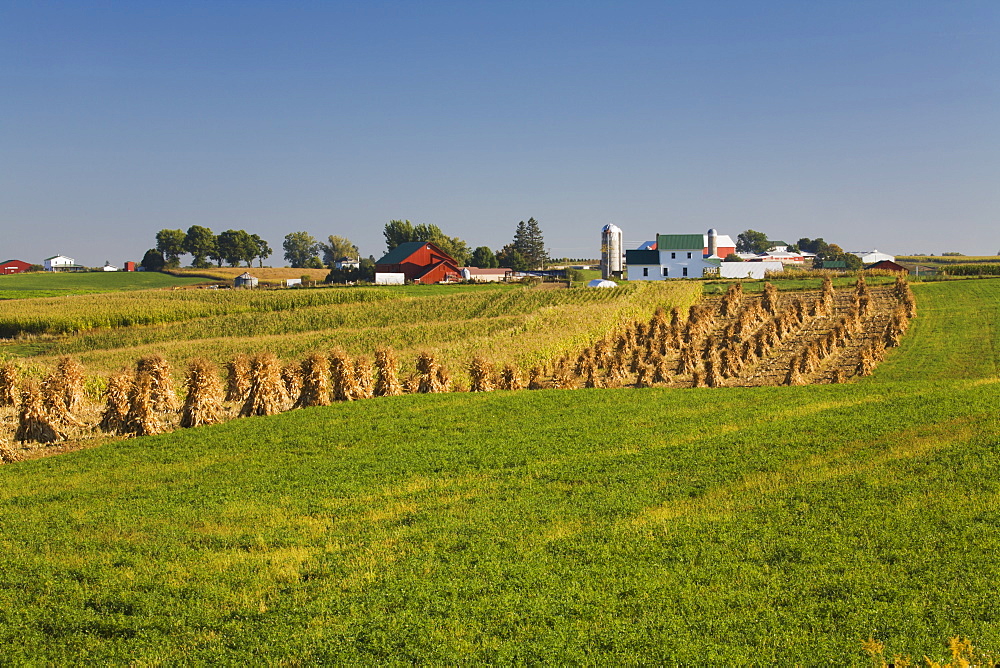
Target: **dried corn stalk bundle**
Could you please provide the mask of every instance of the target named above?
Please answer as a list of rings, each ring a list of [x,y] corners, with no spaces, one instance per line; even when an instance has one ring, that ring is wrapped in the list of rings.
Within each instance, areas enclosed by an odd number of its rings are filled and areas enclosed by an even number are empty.
[[[594,348],[594,361],[598,368],[605,368],[610,362],[612,354],[612,345],[606,338],[602,338],[595,343]]]
[[[658,383],[670,383],[672,379],[668,362],[666,358],[662,357],[658,357],[653,364],[654,373],[653,382]]]
[[[188,373],[185,384],[186,390],[186,396],[182,411],[180,426],[186,428],[219,423],[222,419],[222,407],[223,391],[215,366],[206,359],[194,359],[189,362]]]
[[[124,369],[109,377],[105,390],[105,408],[102,414],[99,428],[106,433],[123,434],[127,431],[126,427],[130,408],[130,395],[133,383],[132,374]]]
[[[791,312],[798,324],[802,324],[804,322],[806,315],[806,309],[803,301],[799,298],[795,298],[792,303],[792,308]]]
[[[171,376],[171,369],[168,361],[161,355],[152,355],[141,358],[137,363],[137,375],[147,374],[150,378],[151,386],[151,399],[154,410],[162,412],[173,412],[178,410],[178,401]]]
[[[85,425],[72,414],[68,407],[67,395],[69,391],[66,379],[57,369],[46,376],[41,383],[40,391],[43,408],[52,421],[65,426],[76,426],[81,427]]]
[[[721,307],[722,316],[731,317],[738,313],[742,304],[743,296],[743,289],[741,283],[731,283],[726,294],[722,300]]]
[[[878,363],[876,359],[871,346],[866,346],[862,351],[856,370],[856,374],[859,376],[867,376],[873,373]]]
[[[705,374],[700,370],[696,370],[692,375],[692,382],[691,387],[695,388],[702,387],[706,387]]]
[[[358,388],[352,360],[342,349],[335,349],[330,352],[329,357],[331,380],[333,399],[337,401],[353,401],[356,397]]]
[[[734,377],[738,375],[742,368],[742,363],[740,359],[740,355],[732,348],[725,348],[720,355],[719,368],[720,373],[725,377]]]
[[[18,367],[12,362],[7,362],[0,366],[0,407],[16,406],[18,404],[20,375]]]
[[[299,366],[298,364],[290,363],[283,368],[281,372],[282,379],[285,386],[286,392],[290,398],[297,398],[300,394],[302,388],[303,382]]]
[[[59,421],[51,416],[45,405],[38,385],[33,381],[27,381],[22,385],[18,418],[18,424],[15,434],[15,440],[23,443],[28,442],[49,443],[64,439],[68,436],[62,430]]]
[[[818,363],[818,359],[814,348],[811,344],[807,344],[803,349],[799,355],[799,371],[804,374],[811,374],[816,368]]]
[[[586,367],[583,371],[584,385],[585,388],[599,388],[604,386],[598,369],[592,364]]]
[[[777,288],[769,282],[765,282],[761,300],[761,305],[764,311],[771,315],[776,315],[780,307],[780,297]]]
[[[802,385],[804,381],[801,375],[800,370],[802,364],[801,359],[798,355],[793,355],[790,360],[790,366],[784,380],[784,385]]]
[[[719,387],[723,385],[723,377],[720,371],[720,362],[718,356],[713,356],[705,362],[705,384],[709,387]]]
[[[692,348],[688,347],[681,350],[676,367],[675,373],[679,375],[687,375],[692,373],[699,368],[700,357]]]
[[[522,389],[523,385],[518,368],[512,364],[507,363],[504,367],[501,374],[499,382],[499,389],[504,390],[518,390]],[[593,368],[594,364],[593,359],[589,359],[589,367]]]
[[[240,411],[240,417],[273,415],[281,412],[288,403],[288,398],[281,375],[281,363],[273,353],[263,353],[256,356],[251,363],[251,387],[247,398]]]
[[[163,427],[157,416],[152,397],[154,381],[148,373],[143,372],[137,375],[131,387],[129,399],[130,406],[125,425],[124,433],[137,436],[152,435],[162,433]]]
[[[653,382],[654,370],[652,366],[648,364],[643,364],[638,370],[635,386],[638,388],[646,388],[653,387]]]
[[[438,365],[436,374],[438,383],[441,388],[439,392],[462,391],[462,389],[458,384],[453,381],[452,375],[449,369],[443,365]]]
[[[403,382],[402,387],[405,394],[414,394],[419,392],[420,384],[420,377],[417,373],[410,376]]]
[[[20,451],[12,445],[4,441],[0,440],[0,464],[11,463],[22,461],[24,458]]]
[[[250,386],[250,360],[248,356],[244,354],[239,354],[227,363],[227,390],[225,400],[232,402],[244,402],[249,394]]]
[[[833,372],[831,378],[831,382],[835,384],[841,384],[846,382],[846,375],[842,368],[836,368]]]
[[[863,275],[859,275],[859,276],[855,284],[855,293],[858,297],[862,297],[868,294],[868,288]]]
[[[355,362],[355,368],[354,370],[356,382],[356,398],[361,399],[373,398],[374,394],[374,369],[370,360],[364,357],[359,357]]]
[[[64,356],[59,359],[55,371],[49,375],[44,382],[43,391],[45,402],[49,405],[51,410],[60,414],[69,414],[77,408],[83,399],[84,374],[83,366],[70,356]]]
[[[568,364],[558,364],[554,370],[552,380],[552,387],[556,389],[576,389],[577,385],[576,379],[572,373]]]
[[[662,306],[657,308],[649,323],[649,336],[651,339],[658,340],[666,337],[670,324],[667,314]]]
[[[470,378],[470,392],[488,392],[494,390],[493,367],[485,358],[476,355],[469,364],[468,371]]]
[[[544,373],[542,367],[538,366],[534,366],[529,371],[529,376],[527,388],[530,390],[535,390],[544,389]]]
[[[330,404],[329,362],[324,355],[314,353],[305,358],[301,363],[300,373],[302,380],[302,387],[299,395],[294,407],[326,406]]]
[[[444,392],[448,389],[442,384],[439,372],[440,368],[432,353],[425,351],[418,354],[416,362],[416,367],[419,378],[418,393],[435,393]]]
[[[397,396],[404,392],[398,378],[398,362],[393,351],[389,348],[381,347],[375,351],[375,362],[377,373],[374,390],[375,396]]]

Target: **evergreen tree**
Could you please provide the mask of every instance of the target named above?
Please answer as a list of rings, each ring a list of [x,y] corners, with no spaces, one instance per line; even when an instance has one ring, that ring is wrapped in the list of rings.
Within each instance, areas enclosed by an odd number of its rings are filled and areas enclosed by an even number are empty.
[[[537,221],[532,217],[527,222],[520,221],[516,229],[512,245],[514,249],[522,256],[527,263],[529,268],[537,269],[544,268],[548,260],[543,235]]]
[[[473,252],[470,261],[471,266],[482,268],[498,268],[499,264],[495,255],[489,247],[482,246],[476,248]]]

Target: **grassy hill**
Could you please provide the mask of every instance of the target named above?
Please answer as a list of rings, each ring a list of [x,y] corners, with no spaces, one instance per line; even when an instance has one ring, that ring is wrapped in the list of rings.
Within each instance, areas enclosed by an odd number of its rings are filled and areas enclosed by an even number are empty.
[[[380,662],[868,664],[860,642],[872,636],[893,653],[943,658],[949,636],[964,635],[987,649],[1000,650],[995,584],[1000,576],[1000,463],[996,450],[1000,431],[1000,280],[916,284],[920,312],[909,333],[872,377],[850,385],[688,390],[592,390],[404,396],[248,419],[0,467],[0,644],[11,663],[312,662]]]
[[[96,272],[74,273],[48,272],[34,272],[0,276],[0,300],[94,294],[161,288],[183,287],[207,282],[205,278],[187,277],[177,277],[155,272]]]

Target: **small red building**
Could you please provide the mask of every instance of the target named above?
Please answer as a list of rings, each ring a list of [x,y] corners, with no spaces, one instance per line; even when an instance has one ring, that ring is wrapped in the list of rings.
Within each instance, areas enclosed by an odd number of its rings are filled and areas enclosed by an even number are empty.
[[[448,281],[461,281],[463,277],[454,259],[430,242],[408,242],[399,245],[376,262],[376,283],[389,283],[395,281],[387,280],[379,280],[379,275],[397,277],[402,276],[405,281],[421,284],[430,284]]]
[[[124,271],[129,272],[136,272],[136,263],[133,261],[126,261],[124,264]]]
[[[30,264],[19,260],[8,260],[0,264],[0,275],[21,273],[26,271],[30,268]]]
[[[876,269],[902,273],[910,273],[907,268],[892,261],[886,260],[882,260],[866,267],[866,269]]]

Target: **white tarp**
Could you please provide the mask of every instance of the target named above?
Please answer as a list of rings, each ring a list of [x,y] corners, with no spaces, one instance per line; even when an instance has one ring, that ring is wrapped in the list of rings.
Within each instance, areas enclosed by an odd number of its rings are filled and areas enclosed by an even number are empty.
[[[375,273],[375,283],[378,285],[405,285],[405,273]]]
[[[593,288],[611,288],[618,287],[618,284],[613,281],[600,279],[594,279],[588,282],[587,286]]]
[[[720,278],[737,278],[764,279],[766,272],[779,272],[783,270],[783,263],[775,261],[773,262],[720,262]]]

